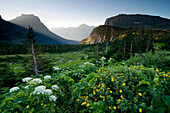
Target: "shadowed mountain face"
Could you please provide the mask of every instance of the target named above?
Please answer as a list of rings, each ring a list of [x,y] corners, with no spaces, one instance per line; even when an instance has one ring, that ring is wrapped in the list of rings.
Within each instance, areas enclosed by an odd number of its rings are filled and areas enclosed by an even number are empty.
[[[105,24],[106,25],[107,25],[123,28],[127,28],[127,29],[131,27],[134,28],[140,28],[155,29],[170,29],[170,19],[163,18],[158,16],[145,15],[139,14],[129,15],[123,14],[119,14],[119,15],[109,18],[106,19]]]
[[[27,15],[23,14],[20,16],[15,18],[15,19],[9,21],[12,23],[27,29],[30,26],[28,25],[33,26],[33,28],[36,33],[37,34],[39,34],[36,36],[37,42],[41,42],[41,44],[56,44],[56,43],[61,44],[75,44],[79,42],[76,41],[68,40],[61,37],[53,33],[42,23],[38,17],[33,15],[34,14]],[[42,35],[44,36],[44,38],[39,36]],[[52,40],[48,43],[48,39],[50,40]]]
[[[94,28],[94,26],[89,26],[85,24],[83,24],[77,27],[73,27],[63,28],[65,27],[57,28],[52,28],[51,31],[57,34],[62,37],[67,38],[65,39],[70,39],[80,41],[85,38],[88,37]]]

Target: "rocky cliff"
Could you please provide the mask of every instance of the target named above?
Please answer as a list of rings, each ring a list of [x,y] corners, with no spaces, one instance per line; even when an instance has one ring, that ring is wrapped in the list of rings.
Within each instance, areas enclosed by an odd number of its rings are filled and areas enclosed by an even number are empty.
[[[129,29],[130,28],[139,28],[156,29],[170,29],[170,19],[164,18],[157,16],[146,15],[138,14],[129,14],[131,15],[123,14],[119,14],[119,15],[112,17],[106,19],[105,24],[106,25],[115,26],[117,27]]]

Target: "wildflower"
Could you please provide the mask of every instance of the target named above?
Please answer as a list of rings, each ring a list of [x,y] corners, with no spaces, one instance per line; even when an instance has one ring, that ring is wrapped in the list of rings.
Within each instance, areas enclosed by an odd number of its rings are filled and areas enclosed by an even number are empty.
[[[81,104],[81,105],[85,105],[86,103],[86,101]]]
[[[111,76],[111,81],[114,82],[114,78],[112,77]]]
[[[102,78],[99,79],[102,80]]]
[[[119,92],[122,93],[122,90],[120,88]]]
[[[52,94],[52,90],[50,89],[46,89],[44,92],[44,94],[48,94],[51,95]]]
[[[29,105],[25,107],[28,109],[29,107]]]
[[[57,67],[53,67],[54,70],[59,70],[59,68]]]
[[[125,83],[121,84],[124,86],[125,86]]]
[[[51,79],[51,76],[47,75],[48,76],[44,76],[44,79]]]
[[[143,109],[139,108],[139,112],[142,112],[142,110]]]
[[[139,93],[139,96],[142,96],[142,93]]]
[[[41,84],[39,83],[42,83],[42,80],[38,78],[34,79],[30,82]]]
[[[111,109],[111,106],[109,106],[109,109]]]
[[[87,105],[87,107],[91,105],[88,103],[87,103],[86,107]]]
[[[31,80],[33,78],[29,77],[27,77],[21,80],[24,82],[27,82]]]
[[[103,98],[103,101],[105,101],[105,98]]]
[[[103,57],[102,56],[101,60],[105,60],[107,58]]]
[[[34,94],[39,94],[37,95],[41,94],[44,94],[46,87],[44,86],[40,86],[36,87],[33,93]]]
[[[111,89],[110,92],[111,93],[112,93]]]
[[[120,97],[123,98],[122,94]]]
[[[95,90],[98,92],[98,89]]]
[[[77,101],[80,101],[80,99],[77,99]]]
[[[97,101],[97,99],[94,100]]]
[[[115,89],[115,87],[112,88]]]
[[[116,107],[116,106],[114,106],[113,108],[115,111]]]
[[[57,97],[56,97],[53,95],[52,94],[49,98],[50,101],[56,101]]]
[[[10,93],[15,91],[19,90],[19,87],[14,87],[10,89]]]
[[[59,87],[57,85],[53,85],[52,88],[53,90],[57,90]]]
[[[43,105],[43,103],[40,104]]]
[[[94,96],[96,94],[94,90],[93,92]]]
[[[156,70],[156,72],[159,72],[159,70]]]
[[[23,88],[28,89],[30,85],[28,85]]]
[[[118,102],[122,101],[120,100],[122,99],[118,99]]]
[[[141,70],[144,70],[144,68],[141,68]]]

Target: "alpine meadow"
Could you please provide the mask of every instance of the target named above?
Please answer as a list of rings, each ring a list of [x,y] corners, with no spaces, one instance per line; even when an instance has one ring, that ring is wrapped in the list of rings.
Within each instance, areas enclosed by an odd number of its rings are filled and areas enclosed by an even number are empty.
[[[0,113],[143,113],[170,113],[170,19],[169,8],[170,2],[167,0],[143,0],[139,1],[131,0],[126,1],[122,0],[68,0],[37,0],[35,1],[31,0],[27,1],[17,0],[0,1],[1,6],[0,9]]]

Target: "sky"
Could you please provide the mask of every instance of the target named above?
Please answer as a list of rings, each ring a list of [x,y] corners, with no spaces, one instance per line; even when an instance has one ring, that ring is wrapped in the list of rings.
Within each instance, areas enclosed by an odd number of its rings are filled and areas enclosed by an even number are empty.
[[[109,17],[115,16],[119,14],[147,14],[152,15],[159,16],[170,19],[170,0],[0,0],[0,14],[3,19],[8,20],[14,19],[16,17],[21,15],[22,14],[33,14],[39,17],[42,23],[44,23],[48,28],[63,27],[76,27],[84,23],[88,25],[95,25],[93,26],[103,25],[106,19]]]

